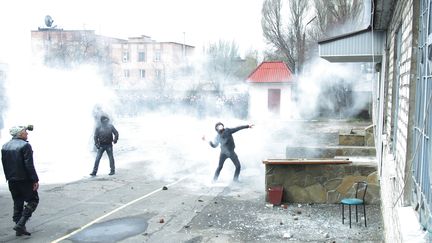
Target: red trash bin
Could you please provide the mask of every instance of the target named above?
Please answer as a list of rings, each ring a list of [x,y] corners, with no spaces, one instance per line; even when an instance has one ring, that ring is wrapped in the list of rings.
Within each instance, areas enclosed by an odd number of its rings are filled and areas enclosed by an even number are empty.
[[[283,186],[273,186],[269,188],[268,189],[268,202],[274,205],[280,205],[282,201],[283,191]]]

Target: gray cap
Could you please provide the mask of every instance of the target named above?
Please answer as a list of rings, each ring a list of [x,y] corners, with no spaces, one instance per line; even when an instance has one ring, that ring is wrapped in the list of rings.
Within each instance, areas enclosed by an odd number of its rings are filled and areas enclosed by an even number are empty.
[[[9,129],[10,134],[14,137],[18,135],[21,131],[26,130],[27,130],[27,126],[15,126],[11,128],[10,127],[10,131]]]

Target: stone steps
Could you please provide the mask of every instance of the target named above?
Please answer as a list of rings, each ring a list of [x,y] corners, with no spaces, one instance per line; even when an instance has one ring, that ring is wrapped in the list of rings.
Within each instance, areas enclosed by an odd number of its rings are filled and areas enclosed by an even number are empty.
[[[308,158],[306,159],[315,158],[333,158],[337,156],[341,156],[354,157],[363,156],[367,157],[376,156],[376,152],[375,147],[369,146],[309,146],[301,146],[299,147],[286,147],[286,158],[294,158],[299,159]]]

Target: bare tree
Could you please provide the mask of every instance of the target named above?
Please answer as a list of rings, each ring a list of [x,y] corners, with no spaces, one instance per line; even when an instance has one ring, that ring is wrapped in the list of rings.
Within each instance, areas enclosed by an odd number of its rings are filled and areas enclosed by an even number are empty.
[[[314,0],[314,7],[317,20],[315,23],[319,30],[318,37],[326,37],[339,34],[350,31],[352,31],[357,28],[358,18],[362,14],[363,8],[363,1],[355,0]]]
[[[263,4],[262,13],[262,24],[263,34],[266,40],[276,49],[266,57],[277,57],[282,55],[285,61],[292,71],[298,72],[302,70],[303,66],[307,59],[315,54],[308,50],[316,50],[316,42],[321,38],[334,35],[336,31],[348,32],[349,28],[340,28],[348,23],[354,29],[359,16],[362,12],[363,2],[358,0],[265,0]],[[284,2],[288,3],[286,11],[283,7]]]
[[[238,45],[233,41],[228,41],[220,40],[216,43],[210,44],[206,51],[207,59],[206,67],[205,68],[207,76],[216,90],[221,90],[221,86],[225,83],[234,81],[238,79],[235,74],[239,66],[240,58]]]
[[[239,65],[234,75],[241,80],[245,80],[250,73],[258,66],[258,51],[250,49],[246,53],[244,58]]]
[[[287,22],[284,23],[284,19],[282,17],[282,0],[265,0],[263,4],[262,13],[262,23],[263,33],[268,42],[274,45],[274,46],[278,52],[282,52],[288,65],[291,70],[296,70],[302,66],[304,50],[305,26],[307,14],[308,1],[304,0],[293,0],[289,1]]]

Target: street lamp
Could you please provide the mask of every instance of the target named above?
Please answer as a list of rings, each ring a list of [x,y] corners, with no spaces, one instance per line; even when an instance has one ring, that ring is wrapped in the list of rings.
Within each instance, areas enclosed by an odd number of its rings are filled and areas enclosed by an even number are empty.
[[[307,22],[304,28],[304,30],[302,40],[301,58],[299,61],[300,66],[301,64],[301,68],[303,71],[303,66],[305,59],[305,35],[307,26],[316,19],[317,16],[315,16]]]

